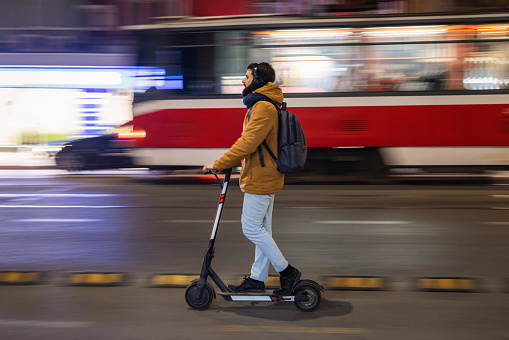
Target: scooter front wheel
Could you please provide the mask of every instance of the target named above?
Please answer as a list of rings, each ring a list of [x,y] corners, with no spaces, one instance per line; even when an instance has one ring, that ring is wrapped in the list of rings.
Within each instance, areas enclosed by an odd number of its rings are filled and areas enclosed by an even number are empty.
[[[201,298],[197,298],[197,282],[193,282],[186,290],[185,296],[187,304],[192,308],[196,310],[203,310],[207,309],[210,305],[213,299],[214,295],[213,291],[209,284],[205,284],[205,286],[202,293]]]
[[[321,298],[321,294],[320,290],[315,285],[309,284],[304,284],[297,288],[295,296],[295,304],[298,309],[304,312],[309,312],[313,311],[317,308],[320,303]]]

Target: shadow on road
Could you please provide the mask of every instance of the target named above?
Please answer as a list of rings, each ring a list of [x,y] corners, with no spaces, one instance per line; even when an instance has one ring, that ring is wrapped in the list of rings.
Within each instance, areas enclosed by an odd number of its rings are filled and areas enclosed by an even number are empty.
[[[318,309],[312,312],[303,312],[297,309],[293,303],[276,303],[269,305],[255,302],[250,305],[226,307],[216,307],[216,312],[233,313],[240,316],[279,321],[292,321],[309,320],[332,316],[342,316],[351,313],[353,310],[353,306],[350,302],[336,301],[329,301],[323,298]]]

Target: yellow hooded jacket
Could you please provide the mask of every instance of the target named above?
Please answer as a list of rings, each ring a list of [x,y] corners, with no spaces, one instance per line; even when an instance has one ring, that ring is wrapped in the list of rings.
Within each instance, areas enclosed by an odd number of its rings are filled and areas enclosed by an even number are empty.
[[[240,177],[240,187],[243,192],[261,195],[275,193],[282,189],[284,182],[284,175],[277,170],[277,165],[264,147],[261,148],[264,156],[265,167],[261,166],[258,148],[265,139],[273,154],[277,157],[277,143],[279,122],[278,111],[272,103],[265,101],[257,101],[252,108],[251,117],[248,119],[249,109],[246,113],[241,136],[223,156],[214,163],[213,167],[217,170],[222,170],[233,167],[242,166]],[[264,95],[281,105],[283,101],[283,92],[277,84],[270,82],[253,92]]]

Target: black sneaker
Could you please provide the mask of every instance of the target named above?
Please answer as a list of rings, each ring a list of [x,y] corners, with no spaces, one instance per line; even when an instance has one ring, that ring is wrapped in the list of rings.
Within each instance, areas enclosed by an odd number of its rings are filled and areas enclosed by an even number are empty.
[[[264,282],[252,279],[249,277],[245,276],[241,284],[239,285],[228,285],[228,288],[233,292],[264,292],[265,290],[265,286]]]
[[[278,295],[289,295],[293,290],[296,284],[300,279],[301,275],[300,271],[293,267],[292,266],[290,274],[286,275],[280,275],[280,280],[281,288],[276,290],[274,290],[273,294]]]

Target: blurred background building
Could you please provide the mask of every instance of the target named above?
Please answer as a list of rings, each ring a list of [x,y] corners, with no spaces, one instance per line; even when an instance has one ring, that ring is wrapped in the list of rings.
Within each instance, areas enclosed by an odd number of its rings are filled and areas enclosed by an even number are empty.
[[[133,81],[138,75],[158,71],[137,68],[135,59],[136,47],[121,27],[154,23],[163,18],[185,16],[213,16],[276,13],[291,15],[308,15],[331,16],[339,15],[450,12],[464,12],[484,10],[495,11],[507,11],[509,0],[325,0],[191,0],[1,0],[0,5],[0,118],[3,128],[0,138],[0,145],[11,144],[30,144],[104,134],[113,128],[130,120],[133,89],[150,87],[150,81],[140,84]]]

